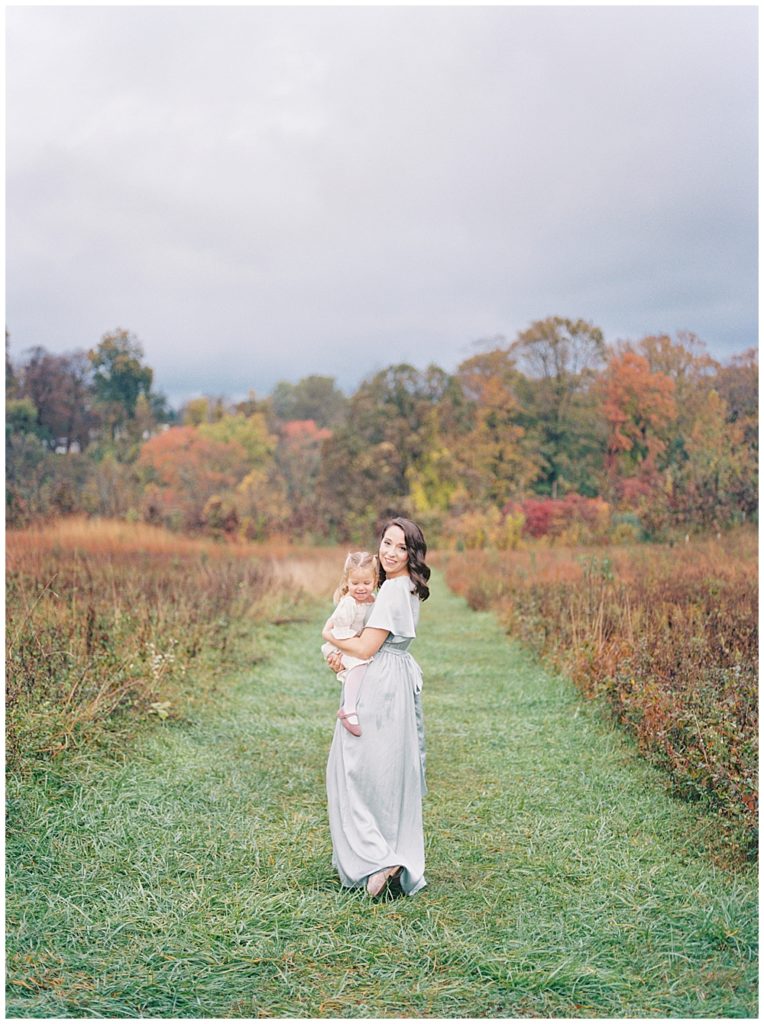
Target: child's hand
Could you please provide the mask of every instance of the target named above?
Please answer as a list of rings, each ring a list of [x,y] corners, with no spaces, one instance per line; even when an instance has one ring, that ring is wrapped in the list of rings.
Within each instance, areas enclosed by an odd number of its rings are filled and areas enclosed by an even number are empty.
[[[322,632],[322,637],[325,641],[329,642],[333,642],[335,639],[331,628],[332,624],[330,620],[325,626]]]

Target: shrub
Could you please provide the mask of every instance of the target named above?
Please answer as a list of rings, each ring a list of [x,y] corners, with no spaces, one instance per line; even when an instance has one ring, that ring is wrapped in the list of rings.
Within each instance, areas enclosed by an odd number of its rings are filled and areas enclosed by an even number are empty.
[[[277,587],[269,560],[254,556],[251,549],[180,537],[144,524],[67,520],[40,530],[9,531],[7,542],[7,687],[7,764],[12,769],[41,756],[50,756],[72,744],[103,734],[117,724],[156,713],[156,705],[176,708],[181,700],[199,699],[225,663],[237,621],[251,615]],[[191,695],[184,693],[184,676],[194,661],[210,648],[215,650],[214,665],[206,666]]]
[[[754,849],[757,817],[757,693],[758,659],[756,534],[749,530],[737,530],[717,540],[693,541],[680,547],[649,545],[607,549],[607,555],[568,548],[528,546],[525,551],[450,553],[446,556],[447,583],[477,608],[494,607],[508,630],[571,676],[587,697],[605,699],[617,718],[633,732],[641,751],[668,771],[678,793],[713,805],[740,832],[749,851]]]
[[[602,498],[588,498],[575,493],[570,493],[559,499],[547,498],[527,498],[518,503],[514,502],[508,504],[503,511],[505,515],[522,515],[524,535],[536,539],[547,537],[562,543],[586,544],[605,539],[610,521],[610,506]]]

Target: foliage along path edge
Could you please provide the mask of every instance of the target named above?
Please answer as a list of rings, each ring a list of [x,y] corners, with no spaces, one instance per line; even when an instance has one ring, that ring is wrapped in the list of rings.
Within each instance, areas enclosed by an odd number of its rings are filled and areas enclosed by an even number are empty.
[[[756,1017],[757,878],[753,868],[728,869],[714,862],[714,820],[668,796],[658,772],[640,760],[628,738],[598,718],[567,680],[553,676],[503,634],[492,614],[473,612],[436,577],[413,652],[424,668],[429,790],[425,805],[429,887],[413,898],[370,903],[363,893],[341,891],[331,869],[323,775],[339,691],[319,655],[323,606],[311,621],[270,630],[268,660],[254,665],[246,653],[218,709],[154,729],[121,759],[91,753],[62,760],[30,780],[8,779],[7,1016],[200,1017],[449,1017],[576,1016]]]

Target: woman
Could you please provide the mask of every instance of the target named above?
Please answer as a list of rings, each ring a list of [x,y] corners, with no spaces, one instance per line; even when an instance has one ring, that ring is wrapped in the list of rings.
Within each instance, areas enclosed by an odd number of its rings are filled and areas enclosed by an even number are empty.
[[[334,865],[344,886],[357,888],[365,883],[369,895],[378,896],[393,878],[398,878],[403,892],[410,895],[424,887],[424,847],[421,801],[425,791],[424,770],[424,738],[421,702],[422,674],[407,648],[416,634],[420,601],[428,599],[430,570],[424,562],[427,549],[420,527],[405,518],[393,518],[385,524],[379,549],[380,590],[367,624],[358,637],[331,641],[344,653],[360,659],[371,658],[357,706],[364,724],[362,735],[354,737],[337,722],[327,765],[327,790]],[[324,639],[331,640],[331,619],[324,628]],[[340,655],[334,655],[329,663],[338,671]]]

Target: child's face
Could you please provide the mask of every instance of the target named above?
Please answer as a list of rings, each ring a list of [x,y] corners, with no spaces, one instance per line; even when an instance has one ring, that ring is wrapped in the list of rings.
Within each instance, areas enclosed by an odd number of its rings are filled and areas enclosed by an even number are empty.
[[[348,577],[348,591],[352,598],[361,603],[365,602],[371,597],[374,587],[374,576],[370,569],[359,568],[352,571]]]

